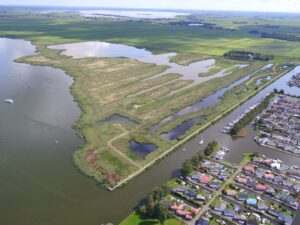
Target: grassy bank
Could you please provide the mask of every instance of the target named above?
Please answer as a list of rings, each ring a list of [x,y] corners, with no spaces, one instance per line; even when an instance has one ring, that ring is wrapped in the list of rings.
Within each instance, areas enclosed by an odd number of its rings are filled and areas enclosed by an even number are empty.
[[[171,96],[167,94],[172,90],[168,85],[164,85],[155,91],[150,91],[140,95],[132,95],[132,94],[172,80],[180,85],[181,80],[176,80],[181,76],[177,74],[167,75],[146,81],[142,80],[164,71],[167,67],[143,63],[135,60],[122,58],[88,58],[76,59],[59,54],[60,51],[47,48],[47,42],[34,42],[37,46],[39,54],[34,56],[25,57],[17,61],[39,65],[50,66],[62,69],[74,78],[74,83],[71,90],[83,113],[75,126],[86,142],[83,148],[74,153],[74,162],[83,173],[96,179],[100,184],[113,189],[122,185],[179,147],[196,134],[208,127],[257,91],[249,86],[248,91],[242,93],[240,89],[244,84],[227,92],[221,102],[212,107],[206,108],[193,114],[184,116],[167,124],[154,134],[148,132],[148,128],[165,117],[179,110],[200,100],[235,81],[240,79],[262,67],[264,63],[253,63],[246,68],[240,69],[225,77],[213,79],[187,89],[182,90]],[[187,118],[196,114],[207,115],[207,120],[195,126],[177,141],[170,142],[160,137],[160,132],[177,125]],[[145,158],[141,158],[130,150],[128,142],[133,139],[145,143],[155,143],[159,148]],[[135,126],[111,122],[101,126],[98,122],[116,113],[138,122]],[[280,75],[275,70],[274,77]],[[263,76],[263,72],[257,75]],[[134,107],[138,103],[140,107]],[[181,61],[185,57],[181,56]]]

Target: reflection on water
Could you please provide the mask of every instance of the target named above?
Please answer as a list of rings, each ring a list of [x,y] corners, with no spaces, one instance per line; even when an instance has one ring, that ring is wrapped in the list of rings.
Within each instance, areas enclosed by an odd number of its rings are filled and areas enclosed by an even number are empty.
[[[99,122],[99,125],[103,125],[113,121],[115,121],[128,125],[137,125],[137,122],[134,121],[124,116],[118,114],[114,114],[105,119]]]
[[[191,128],[195,125],[198,123],[196,122],[202,121],[206,119],[204,116],[200,116],[193,118],[186,121],[185,121],[171,130],[170,132],[165,132],[161,134],[161,136],[169,140],[173,140],[177,139],[177,138],[185,133]]]
[[[270,76],[268,76],[264,78],[257,79],[256,84],[255,82],[255,86],[259,86],[260,85],[264,82],[268,81],[272,79],[272,76],[268,75]]]
[[[0,80],[0,185],[0,224],[27,225],[44,225],[46,220],[47,225],[94,225],[110,223],[118,224],[131,213],[133,207],[155,187],[163,183],[176,173],[183,162],[203,150],[204,146],[199,146],[199,141],[203,135],[205,143],[216,140],[222,145],[227,146],[231,150],[226,156],[226,160],[237,163],[241,160],[243,152],[251,152],[256,151],[269,157],[279,158],[291,165],[299,165],[300,159],[289,155],[256,145],[252,138],[255,134],[250,131],[251,127],[247,127],[249,136],[235,140],[219,131],[224,127],[226,123],[235,119],[248,108],[260,101],[266,94],[275,88],[279,89],[284,88],[286,92],[299,95],[299,89],[287,87],[286,83],[292,75],[300,72],[300,67],[278,80],[214,125],[184,145],[185,151],[177,151],[165,158],[120,189],[113,192],[109,192],[98,187],[92,179],[84,177],[74,168],[71,158],[74,151],[79,148],[82,143],[70,127],[79,116],[80,112],[69,92],[69,87],[72,82],[71,78],[65,75],[62,71],[47,67],[39,67],[14,63],[13,60],[17,57],[34,53],[35,48],[28,42],[18,40],[0,39],[0,63],[1,67]],[[2,99],[10,97],[15,100],[15,104],[11,105],[5,104]],[[299,216],[295,223],[300,224]],[[54,143],[57,138],[59,143]]]
[[[124,17],[133,18],[154,19],[163,19],[174,18],[177,16],[182,16],[189,15],[189,13],[170,12],[162,11],[141,11],[121,10],[87,10],[83,11],[80,11],[80,14],[85,17],[101,17],[116,18],[120,18]]]
[[[216,78],[226,76],[232,73],[232,71],[224,70],[210,76],[202,77],[198,75],[201,73],[206,73],[213,67],[215,63],[215,59],[209,59],[197,62],[192,63],[189,65],[185,66],[170,62],[170,57],[176,55],[176,53],[171,53],[156,55],[149,51],[145,49],[141,49],[131,46],[124,45],[120,44],[114,44],[103,42],[83,42],[49,46],[49,48],[56,49],[64,50],[63,53],[64,55],[71,56],[75,58],[92,57],[123,57],[135,59],[142,62],[155,64],[162,65],[170,67],[165,71],[161,73],[146,79],[145,80],[155,79],[164,75],[173,73],[182,74],[181,80],[191,80],[194,82],[185,88]],[[134,94],[129,97],[132,97],[144,93],[154,88],[151,88]],[[234,66],[235,67],[242,68],[248,65],[240,65],[239,64]]]
[[[202,100],[190,106],[188,106],[179,111],[178,112],[163,119],[158,123],[152,126],[149,130],[151,132],[155,132],[165,123],[185,115],[199,111],[201,109],[212,106],[220,101],[220,97],[224,95],[225,92],[241,84],[246,81],[254,75],[261,71],[271,67],[274,65],[272,64],[268,64],[251,74],[242,78],[239,80],[234,82],[230,85],[226,87],[219,90],[213,94],[208,96]]]
[[[145,49],[141,49],[131,46],[124,45],[120,44],[114,44],[103,42],[81,42],[79,43],[74,43],[59,45],[50,46],[49,48],[58,49],[64,50],[63,54],[76,58],[91,57],[123,57],[135,59],[142,62],[155,64],[160,65],[168,66],[170,68],[163,72],[148,79],[152,79],[166,74],[174,73],[178,73],[184,76],[180,79],[189,80],[194,80],[196,83],[210,79],[209,77],[204,78],[197,75],[202,72],[206,72],[214,65],[215,61],[214,59],[210,59],[198,62],[193,63],[187,66],[182,66],[175,63],[170,62],[169,57],[177,55],[175,53],[171,53],[156,55],[149,51]],[[222,74],[217,74],[217,76],[222,76]]]
[[[153,144],[140,143],[135,140],[131,140],[129,144],[130,149],[134,152],[139,154],[141,157],[145,158],[145,156],[154,151],[157,149],[157,146]]]

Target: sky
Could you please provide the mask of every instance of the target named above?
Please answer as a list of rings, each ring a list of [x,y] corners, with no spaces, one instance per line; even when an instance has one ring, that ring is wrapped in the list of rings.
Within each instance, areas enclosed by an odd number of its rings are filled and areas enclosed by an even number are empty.
[[[49,0],[0,0],[0,5],[36,5],[43,6],[69,6],[104,7],[139,8],[149,8],[172,9],[188,9],[211,10],[225,10],[248,11],[259,11],[282,12],[300,12],[300,0],[61,0],[57,1]]]

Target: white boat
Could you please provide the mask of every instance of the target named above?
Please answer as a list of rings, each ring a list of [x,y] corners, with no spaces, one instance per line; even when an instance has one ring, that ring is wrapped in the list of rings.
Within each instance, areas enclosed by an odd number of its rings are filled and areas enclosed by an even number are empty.
[[[11,99],[4,99],[4,102],[11,104],[13,104],[15,102]]]
[[[204,142],[203,137],[202,135],[201,141],[200,139],[199,145],[202,145]]]
[[[183,147],[182,151],[186,151],[185,147],[184,149]]]

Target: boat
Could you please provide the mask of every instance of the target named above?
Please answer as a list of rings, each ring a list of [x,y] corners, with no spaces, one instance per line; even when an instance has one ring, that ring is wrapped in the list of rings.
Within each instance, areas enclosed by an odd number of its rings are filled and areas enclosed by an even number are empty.
[[[182,151],[186,151],[185,147],[184,149],[183,147]]]
[[[202,145],[204,142],[203,137],[202,135],[201,141],[200,139],[199,145]]]
[[[11,104],[13,104],[15,102],[11,99],[4,99],[4,102]]]

